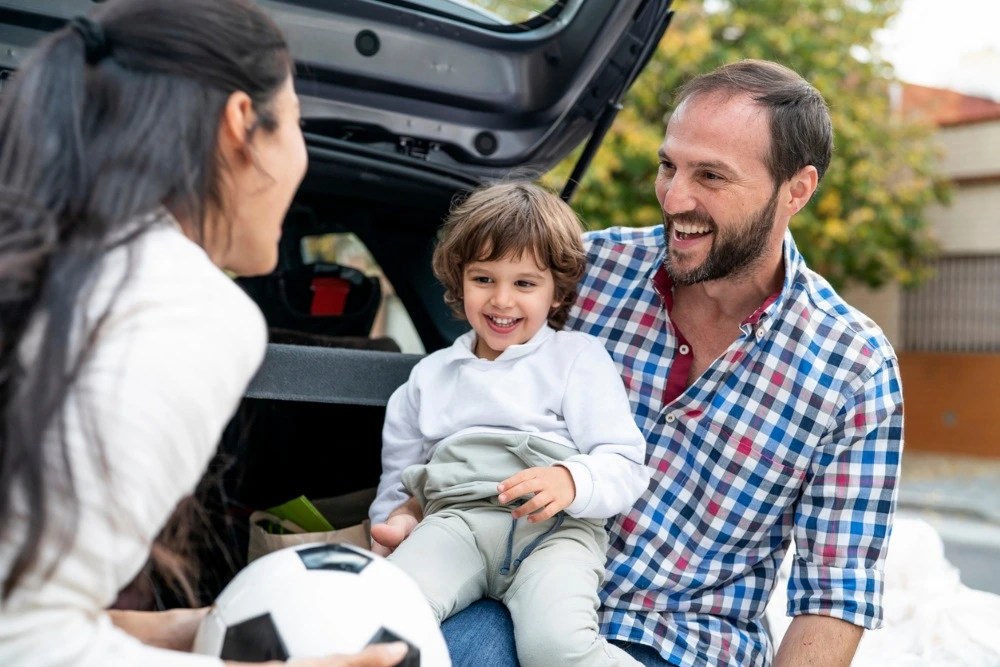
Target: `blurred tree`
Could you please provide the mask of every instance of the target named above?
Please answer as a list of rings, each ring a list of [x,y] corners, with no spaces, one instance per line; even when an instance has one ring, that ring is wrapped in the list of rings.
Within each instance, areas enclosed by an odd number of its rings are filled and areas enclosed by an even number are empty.
[[[574,196],[573,205],[590,229],[616,225],[645,226],[663,222],[653,191],[657,151],[672,104],[672,91],[690,77],[743,57],[777,61],[799,72],[823,94],[830,107],[835,133],[834,160],[810,205],[792,220],[792,231],[809,264],[838,286],[854,282],[876,287],[894,280],[908,286],[928,276],[927,261],[937,250],[923,213],[928,204],[948,202],[950,188],[937,170],[937,150],[929,124],[902,116],[891,107],[891,89],[896,80],[891,65],[881,58],[874,36],[899,10],[898,0],[676,0],[674,20],[649,63],[628,93],[625,103]],[[546,184],[558,190],[565,183],[578,152],[544,177]]]
[[[520,23],[525,22],[550,9],[558,0],[467,0],[468,3],[511,23]]]

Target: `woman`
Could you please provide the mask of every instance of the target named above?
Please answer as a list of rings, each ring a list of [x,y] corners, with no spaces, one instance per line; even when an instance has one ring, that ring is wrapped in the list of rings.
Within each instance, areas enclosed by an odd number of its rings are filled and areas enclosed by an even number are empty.
[[[282,220],[307,166],[288,49],[278,28],[248,0],[122,0],[103,5],[89,18],[77,18],[41,42],[5,91],[0,106],[0,570],[0,665],[218,665],[221,661],[188,653],[204,609],[149,613],[106,610],[149,558],[153,540],[179,501],[191,493],[265,351],[266,331],[261,313],[221,269],[240,275],[264,274],[275,267]],[[404,645],[373,647],[356,656],[294,661],[300,665],[391,665],[403,658]]]

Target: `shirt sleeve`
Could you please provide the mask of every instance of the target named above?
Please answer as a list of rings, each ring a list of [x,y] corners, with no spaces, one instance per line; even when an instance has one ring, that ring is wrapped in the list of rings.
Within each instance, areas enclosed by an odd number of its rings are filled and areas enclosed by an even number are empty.
[[[121,588],[133,578],[147,558],[151,543],[181,498],[192,492],[266,350],[266,330],[262,315],[238,287],[199,255],[185,264],[190,255],[177,250],[173,258],[185,271],[155,273],[156,263],[137,274],[95,336],[95,343],[64,406],[64,430],[78,499],[77,533],[68,545],[48,535],[43,545],[51,573],[31,572],[32,581],[11,598],[0,622],[0,664],[51,667],[64,665],[114,667],[129,665],[221,665],[219,659],[148,647],[112,625],[104,611]]]
[[[416,366],[408,381],[395,390],[388,401],[382,435],[382,471],[374,500],[368,512],[371,523],[384,522],[390,513],[411,497],[401,482],[402,471],[410,465],[425,463],[425,439],[419,429],[419,413],[417,409],[419,394]]]
[[[149,530],[161,526],[173,510],[179,498],[191,492],[216,449],[222,431],[235,412],[245,389],[262,360],[266,346],[266,331],[261,313],[249,302],[185,303],[180,296],[172,302],[134,304],[114,326],[114,333],[99,340],[100,352],[81,381],[81,411],[95,415],[108,450],[116,495],[123,509],[135,514],[137,523]],[[83,404],[91,397],[102,397],[91,405]]]
[[[564,417],[572,439],[580,453],[559,463],[570,471],[576,488],[576,498],[565,511],[571,516],[581,518],[605,519],[627,511],[647,488],[651,473],[645,464],[646,441],[635,422],[621,376],[602,344],[594,339],[576,359],[569,377],[563,401]]]
[[[813,614],[830,616],[870,629],[881,627],[883,617],[884,561],[897,497],[900,460],[903,441],[903,414],[901,384],[895,359],[887,359],[845,402],[821,441],[813,460],[800,503],[795,514],[793,535],[796,551],[788,583],[788,615]]]

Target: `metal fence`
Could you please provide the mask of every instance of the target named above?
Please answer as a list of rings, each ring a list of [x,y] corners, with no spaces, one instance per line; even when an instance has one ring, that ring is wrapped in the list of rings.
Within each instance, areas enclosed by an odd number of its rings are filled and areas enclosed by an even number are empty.
[[[947,352],[1000,352],[1000,255],[990,256],[964,256],[940,258],[936,263],[936,275],[918,288],[904,291],[902,303],[902,334],[904,349],[910,351]]]

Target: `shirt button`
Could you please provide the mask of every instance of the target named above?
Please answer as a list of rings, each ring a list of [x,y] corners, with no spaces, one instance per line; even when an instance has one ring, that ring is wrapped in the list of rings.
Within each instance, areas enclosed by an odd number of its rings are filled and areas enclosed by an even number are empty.
[[[758,327],[756,331],[756,335],[757,339],[761,339],[764,335],[764,328],[762,327]]]
[[[679,352],[683,355],[687,355],[690,351],[689,345],[683,344],[679,347]]]
[[[667,423],[673,423],[676,419],[676,417],[674,413],[668,413],[665,419]]]

